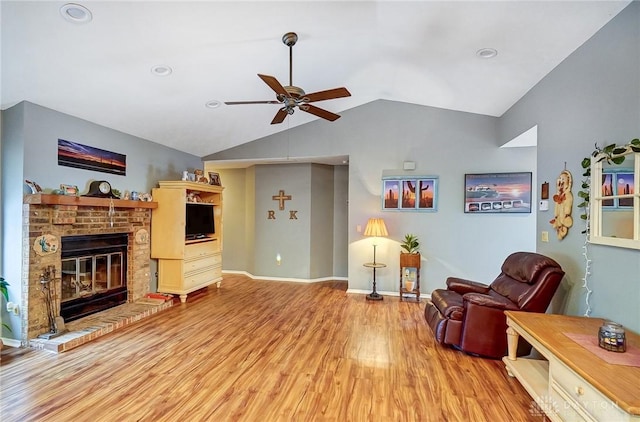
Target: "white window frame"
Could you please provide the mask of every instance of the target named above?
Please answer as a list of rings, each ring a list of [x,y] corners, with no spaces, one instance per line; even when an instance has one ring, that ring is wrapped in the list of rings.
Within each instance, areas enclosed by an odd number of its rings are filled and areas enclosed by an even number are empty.
[[[600,154],[592,158],[591,167],[590,208],[590,220],[589,243],[634,249],[640,249],[640,153],[633,152],[629,146],[626,151],[613,157],[633,155],[634,161],[633,171],[634,175],[633,212],[633,238],[623,238],[607,236],[602,236],[603,220],[603,210],[602,203],[603,199],[614,199],[622,196],[616,195],[603,197],[600,181],[602,180],[603,168],[603,163],[606,162],[605,154]],[[625,167],[623,162],[620,167]]]

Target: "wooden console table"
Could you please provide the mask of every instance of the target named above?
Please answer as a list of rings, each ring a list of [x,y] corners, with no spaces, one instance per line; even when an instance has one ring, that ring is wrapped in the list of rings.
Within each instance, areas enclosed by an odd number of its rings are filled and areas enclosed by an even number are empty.
[[[614,364],[610,364],[570,338],[566,334],[585,334],[592,335],[597,339],[599,327],[603,324],[603,319],[510,311],[504,311],[507,317],[509,353],[503,360],[510,375],[516,377],[552,421],[640,421],[640,367]],[[516,358],[517,343],[520,336],[530,343],[544,359]],[[640,347],[640,336],[626,330],[627,346]]]

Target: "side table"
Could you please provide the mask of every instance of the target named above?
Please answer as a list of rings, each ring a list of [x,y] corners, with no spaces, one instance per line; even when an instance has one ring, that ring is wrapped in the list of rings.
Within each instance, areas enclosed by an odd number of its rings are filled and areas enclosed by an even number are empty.
[[[364,267],[371,268],[373,269],[373,292],[366,296],[366,300],[383,300],[383,296],[377,293],[376,288],[376,269],[383,268],[387,265],[382,263],[376,262],[372,262],[363,264]]]

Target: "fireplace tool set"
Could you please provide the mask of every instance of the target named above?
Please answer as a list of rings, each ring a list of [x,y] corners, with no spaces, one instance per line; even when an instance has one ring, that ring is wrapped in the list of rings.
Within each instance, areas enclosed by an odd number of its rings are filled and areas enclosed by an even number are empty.
[[[50,331],[38,336],[39,338],[50,339],[59,336],[67,331],[65,327],[64,320],[61,316],[57,316],[57,306],[55,306],[55,294],[53,291],[53,285],[56,279],[55,276],[56,271],[54,266],[49,265],[44,269],[40,279],[41,287],[41,291],[43,294],[46,307]]]

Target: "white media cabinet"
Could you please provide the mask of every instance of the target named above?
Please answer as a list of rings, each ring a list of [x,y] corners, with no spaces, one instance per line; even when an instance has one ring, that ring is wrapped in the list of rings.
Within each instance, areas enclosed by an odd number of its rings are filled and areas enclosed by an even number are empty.
[[[152,212],[151,227],[151,258],[158,258],[158,291],[163,293],[178,294],[182,303],[186,302],[187,294],[216,283],[219,288],[222,280],[222,186],[185,181],[160,181],[159,187],[152,190],[153,200],[159,204]],[[213,206],[213,215],[215,232],[193,240],[185,240],[186,210],[188,199],[199,198],[199,206]]]

